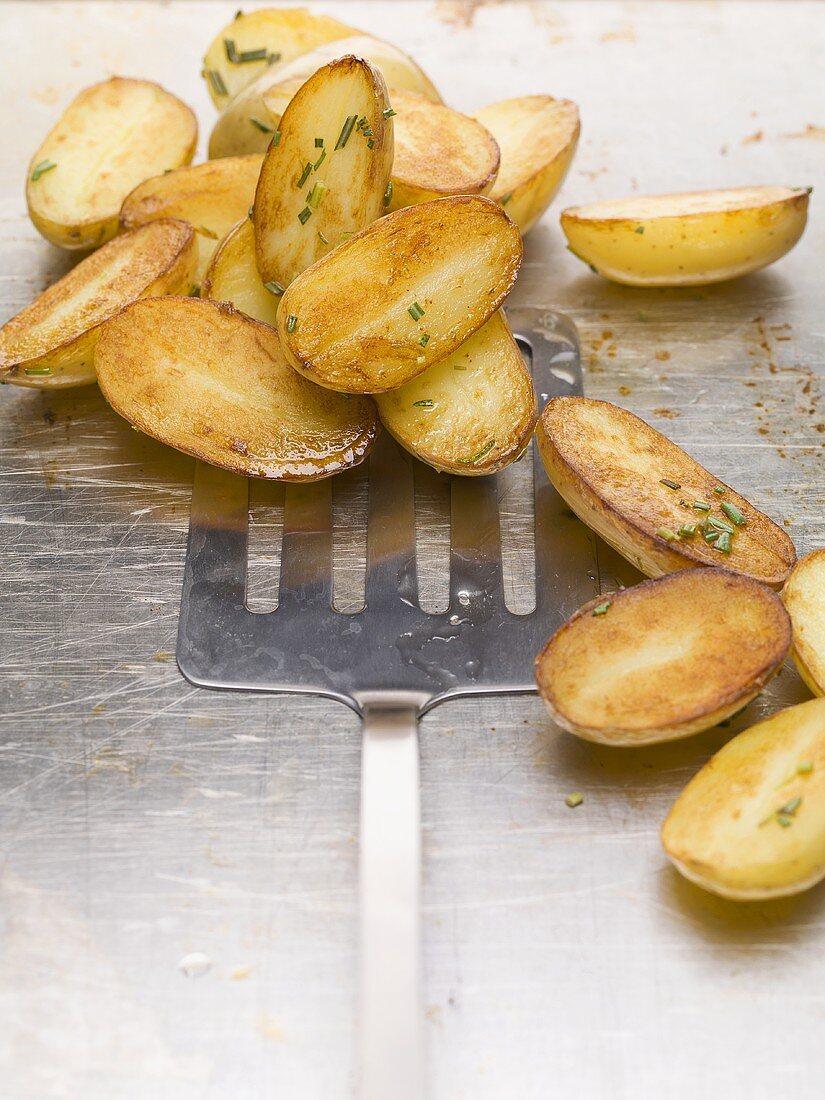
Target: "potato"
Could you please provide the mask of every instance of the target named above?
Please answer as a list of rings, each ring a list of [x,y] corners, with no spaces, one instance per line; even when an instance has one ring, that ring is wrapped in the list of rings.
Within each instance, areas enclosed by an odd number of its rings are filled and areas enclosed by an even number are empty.
[[[534,95],[495,102],[475,113],[474,117],[492,133],[501,150],[501,161],[497,178],[489,196],[505,205],[508,214],[525,235],[548,207],[562,185],[575,153],[580,131],[579,115],[576,104],[568,100],[559,100],[547,95]]]
[[[391,213],[339,247],[297,278],[285,292],[278,314],[278,329],[287,355],[296,369],[320,384],[339,391],[377,393],[399,387],[448,356],[497,311],[514,284],[522,256],[521,234],[497,203],[480,196],[454,196],[416,205]]]
[[[70,387],[95,382],[94,353],[102,324],[140,297],[189,292],[194,280],[197,250],[193,228],[180,221],[162,220],[121,235],[78,263],[69,273],[45,290],[34,302],[0,328],[0,380],[31,387]]]
[[[375,439],[377,419],[374,404],[367,399],[355,400],[324,391],[294,373],[284,359],[275,331],[222,303],[173,297],[136,302],[104,327],[95,354],[99,385],[109,405],[138,429],[164,443],[210,463],[244,475],[287,481],[318,480],[360,463]]]
[[[607,402],[578,397],[557,397],[547,403],[539,423],[537,439],[545,469],[559,493],[582,520],[648,577],[702,565],[718,565],[776,588],[782,587],[797,559],[793,545],[786,533],[732,489],[724,484],[663,435],[631,413]]]
[[[214,104],[221,110],[237,95],[271,66],[281,66],[325,43],[353,34],[355,29],[329,16],[312,13],[305,8],[292,9],[262,9],[245,14],[239,12],[233,21],[225,26],[212,41],[204,57],[202,74]]]
[[[461,475],[483,475],[493,473],[518,458],[531,439],[537,417],[537,405],[531,377],[503,314],[499,311],[451,354],[403,386],[376,397],[382,423],[404,448],[438,470]]]
[[[270,145],[260,175],[253,206],[257,266],[263,281],[287,286],[293,278],[340,243],[379,217],[384,212],[393,157],[393,124],[388,112],[387,88],[379,72],[365,60],[347,56],[319,69],[295,95],[281,119],[278,142]]]
[[[609,200],[563,210],[560,221],[571,251],[597,273],[617,282],[635,286],[679,286],[712,284],[747,274],[771,264],[791,250],[801,236],[806,225],[809,189],[778,186],[759,186],[732,189]]]
[[[214,254],[201,286],[201,297],[230,303],[247,315],[272,326],[276,323],[279,295],[265,288],[258,272],[255,257],[254,232],[251,221],[246,217],[236,225],[221,243]]]
[[[253,200],[263,159],[260,155],[225,159],[182,168],[149,179],[138,185],[125,199],[120,212],[120,224],[129,229],[159,218],[175,218],[188,221],[196,231],[199,254],[196,282],[200,284],[210,260],[219,242],[240,219],[246,217]]]
[[[424,73],[412,59],[394,46],[364,34],[329,43],[285,64],[275,64],[265,71],[230,104],[215,124],[209,141],[209,154],[212,158],[245,153],[265,152],[273,131],[277,128],[288,103],[298,90],[319,68],[345,56],[353,55],[371,62],[382,74],[389,87],[417,93],[436,103],[441,103],[438,93]]]
[[[793,629],[793,657],[799,672],[809,689],[816,695],[825,696],[825,549],[819,549],[802,558],[793,570],[783,590],[782,597],[791,618]]]
[[[118,216],[123,200],[136,185],[148,177],[190,163],[197,143],[197,123],[193,113],[186,105],[158,85],[147,81],[115,77],[85,89],[75,98],[35,153],[28,170],[26,196],[30,218],[39,232],[52,243],[72,250],[96,247],[115,236],[118,230]]]
[[[781,666],[791,646],[790,620],[778,596],[753,580],[720,570],[704,568],[675,573],[593,600],[558,629],[536,659],[536,682],[553,720],[564,729],[590,741],[619,746],[651,744],[682,738],[720,723],[750,702]]]
[[[809,888],[825,876],[825,699],[816,699],[784,710],[733,738],[696,775],[676,801],[662,828],[662,843],[669,858],[685,877],[708,891],[736,900],[754,900],[790,895]]]

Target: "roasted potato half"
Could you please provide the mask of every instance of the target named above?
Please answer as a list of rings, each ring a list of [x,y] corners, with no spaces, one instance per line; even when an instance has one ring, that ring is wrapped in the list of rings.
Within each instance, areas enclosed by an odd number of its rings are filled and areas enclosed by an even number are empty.
[[[30,218],[39,232],[52,243],[70,249],[91,249],[114,237],[118,230],[118,215],[124,198],[144,179],[191,162],[197,142],[197,124],[194,114],[185,104],[158,85],[147,81],[116,77],[84,89],[69,106],[33,156],[27,175],[26,196]]]
[[[270,67],[280,67],[323,44],[357,33],[354,29],[327,15],[315,14],[303,8],[291,9],[261,9],[245,14],[238,12],[233,21],[225,26],[212,41],[204,57],[202,74],[213,102],[222,111],[229,102]]]
[[[806,684],[815,695],[825,696],[825,549],[820,549],[809,554],[800,560],[793,570],[783,590],[782,596],[793,625],[793,657],[799,672]]]
[[[275,288],[267,290],[258,273],[255,256],[254,229],[248,217],[237,224],[220,244],[213,256],[201,286],[201,297],[230,303],[243,313],[271,326],[275,325],[280,297]]]
[[[795,246],[806,226],[809,189],[777,186],[760,186],[743,188],[609,200],[563,210],[560,221],[571,251],[597,273],[619,283],[641,287],[702,285],[724,281],[756,271],[778,260]]]
[[[809,888],[825,876],[825,699],[817,699],[784,710],[733,738],[696,775],[676,801],[662,828],[662,843],[669,858],[685,877],[706,890],[734,900],[756,900],[794,894]]]
[[[353,466],[364,459],[375,439],[377,419],[374,404],[367,399],[354,400],[325,391],[297,375],[285,361],[275,332],[224,303],[173,297],[136,302],[104,327],[95,356],[100,387],[109,404],[135,427],[163,443],[213,464],[244,475],[287,481],[318,480]]]
[[[0,329],[0,380],[28,387],[70,387],[95,382],[94,353],[102,325],[137,299],[146,296],[188,293],[194,283],[197,251],[193,228],[180,221],[162,220],[120,235],[86,258]]]
[[[287,355],[296,369],[319,384],[339,391],[377,393],[399,387],[450,355],[497,311],[514,284],[523,253],[520,233],[499,205],[481,196],[456,196],[402,208],[371,225],[299,276],[286,291],[279,310],[278,328]]]
[[[386,86],[379,72],[364,59],[345,57],[319,69],[300,89],[283,114],[277,142],[271,143],[265,158],[255,196],[254,221],[257,267],[264,282],[275,282],[286,288],[292,279],[332,249],[379,217],[385,208],[393,156],[393,124],[390,116]]]
[[[159,218],[174,218],[187,221],[192,225],[197,236],[199,257],[196,281],[199,285],[210,260],[219,242],[241,218],[246,217],[253,200],[263,159],[259,156],[245,156],[206,162],[195,166],[181,168],[147,180],[137,186],[125,199],[120,212],[120,223],[127,230]]]
[[[389,88],[413,91],[436,103],[441,102],[438,92],[417,64],[407,55],[392,45],[364,34],[339,40],[320,47],[288,63],[272,65],[232,101],[216,123],[210,136],[209,153],[211,158],[265,151],[272,134],[277,128],[288,103],[303,83],[320,68],[337,59],[350,55],[362,58],[372,63],[381,72]]]
[[[725,720],[752,700],[781,666],[791,646],[790,620],[777,594],[753,580],[722,570],[705,568],[674,573],[594,600],[559,628],[536,659],[536,682],[553,720],[564,729],[590,741],[621,747],[664,742],[691,735]]]
[[[579,113],[575,103],[545,95],[534,95],[495,102],[475,113],[474,117],[490,131],[500,147],[501,161],[497,177],[489,196],[506,206],[507,213],[525,235],[548,207],[562,185],[575,153],[580,131]]]
[[[780,589],[797,559],[793,544],[786,533],[735,491],[717,479],[670,440],[635,415],[608,402],[579,397],[557,397],[547,403],[539,423],[537,438],[545,469],[559,493],[580,518],[642,572],[653,577],[680,569],[708,565],[720,566]]]
[[[537,404],[530,374],[502,312],[498,312],[451,354],[404,385],[376,397],[382,423],[403,447],[435,469],[458,475],[483,475],[493,473],[518,458],[531,439],[537,417]]]

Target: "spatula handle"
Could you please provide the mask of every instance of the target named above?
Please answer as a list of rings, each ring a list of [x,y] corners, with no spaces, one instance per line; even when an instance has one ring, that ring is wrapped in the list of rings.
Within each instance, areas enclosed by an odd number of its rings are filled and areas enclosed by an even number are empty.
[[[417,727],[418,706],[389,700],[364,705],[360,827],[360,1014],[357,1100],[423,1100],[420,902],[421,850],[419,761]]]

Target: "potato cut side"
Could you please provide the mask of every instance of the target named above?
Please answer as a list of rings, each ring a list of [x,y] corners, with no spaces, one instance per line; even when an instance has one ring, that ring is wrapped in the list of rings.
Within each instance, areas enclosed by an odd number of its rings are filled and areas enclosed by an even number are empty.
[[[279,310],[278,327],[285,350],[296,369],[321,384],[338,391],[376,393],[398,388],[451,354],[498,310],[514,283],[523,254],[520,233],[499,205],[484,197],[462,196],[440,199],[402,209],[373,224],[301,275],[286,291]]]
[[[126,197],[120,212],[120,224],[129,229],[159,218],[174,218],[187,221],[193,226],[197,236],[199,258],[196,282],[200,284],[210,260],[219,242],[241,218],[246,217],[253,200],[263,159],[260,155],[228,158],[178,169],[147,180],[140,184]]]
[[[793,625],[793,657],[800,674],[808,687],[816,695],[825,696],[825,549],[820,549],[802,558],[793,570],[783,590],[782,596]]]
[[[650,577],[700,565],[720,566],[780,589],[797,559],[790,537],[755,507],[699,464],[665,436],[633,414],[610,403],[579,397],[552,398],[542,414],[536,438],[547,474],[574,513],[641,571]]]
[[[367,61],[347,56],[318,70],[293,97],[280,123],[279,140],[267,151],[255,196],[254,219],[257,266],[264,282],[275,281],[286,288],[290,281],[332,249],[379,217],[384,212],[393,157],[393,124],[388,112],[387,90],[382,77]]]
[[[669,858],[685,877],[708,891],[736,900],[757,900],[793,894],[809,888],[825,876],[825,699],[818,699],[786,709],[731,739],[696,775],[676,801],[662,828],[662,843]]]
[[[201,297],[230,303],[243,313],[269,325],[275,326],[280,296],[265,287],[258,272],[255,257],[254,229],[248,217],[238,223],[221,243],[214,254],[201,286]]]
[[[638,196],[569,208],[562,212],[561,223],[571,251],[604,277],[630,286],[676,286],[712,284],[747,274],[771,264],[791,250],[801,236],[806,225],[809,189],[778,186],[752,187],[668,195]]]
[[[285,64],[279,63],[271,66],[232,101],[216,123],[210,136],[209,155],[214,158],[245,153],[264,152],[290,100],[301,86],[320,68],[337,59],[353,54],[370,62],[381,72],[389,88],[408,90],[436,103],[441,102],[438,92],[420,68],[410,57],[394,46],[370,36],[359,35],[328,43]]]
[[[95,248],[116,235],[121,203],[139,182],[168,170],[190,163],[197,143],[197,121],[188,107],[158,85],[147,81],[115,77],[83,90],[69,106],[34,155],[28,169],[26,195],[30,219],[41,234],[51,242],[69,249]]]
[[[497,178],[490,193],[491,197],[505,205],[508,214],[525,235],[548,207],[562,185],[575,153],[580,131],[579,113],[575,103],[545,95],[534,95],[495,102],[475,113],[475,117],[492,133],[501,150],[501,161]]]
[[[778,596],[756,581],[721,570],[706,568],[674,573],[592,601],[558,629],[536,659],[536,681],[552,718],[561,727],[585,739],[610,745],[633,746],[670,741],[707,729],[731,716],[755,697],[778,670],[791,648],[790,620]]]
[[[379,395],[376,401],[383,424],[404,448],[436,469],[458,475],[481,475],[493,473],[518,458],[531,439],[537,417],[537,405],[531,377],[503,314],[499,311],[450,355],[398,389]]]
[[[266,8],[244,14],[240,13],[217,34],[210,44],[204,57],[202,74],[213,102],[222,111],[231,100],[269,68],[282,66],[321,45],[353,34],[355,29],[327,15],[315,14],[303,8],[270,9]]]
[[[91,254],[0,329],[0,380],[28,387],[71,387],[95,382],[94,353],[101,325],[140,297],[188,293],[193,285],[197,260],[195,236],[191,226],[179,221],[161,220],[125,233]]]
[[[362,462],[375,439],[377,419],[374,404],[367,399],[355,400],[322,390],[296,374],[284,359],[275,331],[222,303],[172,297],[137,302],[105,326],[97,346],[96,363],[100,387],[109,404],[135,427],[163,443],[222,468],[250,476],[289,481],[318,480]]]

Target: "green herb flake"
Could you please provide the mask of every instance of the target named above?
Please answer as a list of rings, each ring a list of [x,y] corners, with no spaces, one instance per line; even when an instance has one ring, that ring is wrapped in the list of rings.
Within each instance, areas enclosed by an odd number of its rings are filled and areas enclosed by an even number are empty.
[[[724,494],[726,490],[724,486],[720,485],[716,485],[714,488],[715,493],[720,495]]]
[[[327,155],[326,149],[323,149],[319,157],[313,166],[313,170],[317,171],[325,159]]]
[[[279,296],[284,293],[285,289],[278,281],[270,281],[263,284],[265,289],[275,296]]]
[[[248,208],[248,217],[250,220],[254,220],[254,205],[253,205]]]
[[[418,355],[416,359],[416,363],[421,366],[426,363],[426,357],[423,355]]]
[[[681,484],[670,479],[666,478],[662,478],[659,483],[675,491],[681,490]]]
[[[720,506],[722,510],[728,517],[733,524],[737,526],[745,526],[747,521],[745,517],[735,505],[727,502],[722,502]]]
[[[324,141],[323,137],[316,137],[314,140],[314,144],[315,148],[319,148],[319,149],[324,147]]]
[[[582,804],[584,800],[583,792],[577,791],[569,794],[565,797],[565,804],[570,808],[575,808]]]
[[[714,543],[719,537],[721,532],[711,529],[705,529],[703,533],[704,533],[705,540],[709,543]]]
[[[29,368],[24,368],[24,374],[28,376],[43,376],[52,374],[50,367],[31,367]]]
[[[312,162],[307,162],[300,177],[299,178],[296,184],[296,189],[301,189],[306,182],[313,168]]]
[[[592,615],[598,617],[606,615],[613,602],[610,600],[606,600],[593,608]]]
[[[694,537],[698,526],[694,523],[692,524],[685,524],[681,525],[678,531],[679,537],[688,539]]]
[[[288,333],[292,333],[296,331],[298,324],[298,320],[296,315],[290,314],[287,319],[286,330]]]
[[[335,146],[335,151],[345,147],[357,120],[357,115],[352,115],[347,117],[344,123],[338,139]]]
[[[275,133],[273,127],[269,126],[264,122],[256,117],[250,115],[249,122],[262,132],[267,133]]]
[[[413,407],[432,408],[434,407],[434,402],[429,399],[426,399],[413,402]]]
[[[707,527],[732,535],[735,533],[733,528],[726,521],[709,514],[705,522]]]
[[[426,347],[429,342],[431,337],[428,333],[423,333],[419,341],[420,347]]]
[[[316,181],[313,186],[307,197],[307,205],[313,209],[317,209],[320,204],[323,200],[329,188],[322,182]]]
[[[792,823],[792,819],[784,814],[777,813],[776,818],[777,823],[781,826],[785,828],[789,827]]]
[[[46,173],[57,167],[57,163],[47,159],[37,164],[34,168],[31,175],[31,181],[35,182],[41,178]]]
[[[512,198],[512,192],[509,192],[501,197],[500,202],[501,206],[506,206],[510,202]]]
[[[723,531],[715,542],[714,548],[719,551],[726,554],[730,554],[731,550],[731,535]]]
[[[389,106],[388,108],[384,109],[382,113],[385,120],[395,116],[396,112]]]
[[[639,234],[644,234],[645,230],[645,226],[639,226],[634,229],[634,233]]]
[[[267,48],[263,47],[243,52],[237,55],[236,62],[240,64],[259,61],[266,61],[271,64],[270,57]]]
[[[794,815],[803,801],[802,796],[798,795],[791,799],[781,807],[779,809],[776,813],[792,816]]]
[[[225,38],[223,42],[227,59],[230,63],[237,64],[239,59],[234,40]]]
[[[469,465],[475,464],[482,458],[486,456],[495,445],[495,440],[492,439],[480,450],[475,454],[465,459],[459,459],[457,460],[460,464]]]
[[[228,96],[228,91],[221,75],[217,70],[207,70],[206,75],[213,90],[218,95]]]
[[[280,144],[281,134],[280,130],[274,130],[273,135],[271,143],[271,147],[276,147]]]
[[[384,195],[383,204],[385,208],[388,207],[392,199],[393,191],[393,183],[391,179],[387,185]]]
[[[412,306],[408,308],[408,312],[414,321],[420,320],[425,314],[424,309],[415,301]]]
[[[370,137],[367,142],[367,145],[369,149],[373,149],[375,144],[374,140]]]
[[[679,536],[673,531],[670,528],[662,526],[657,529],[656,534],[659,537],[669,542],[678,541]]]
[[[309,206],[305,206],[298,214],[298,219],[304,226],[312,215],[312,211]]]
[[[277,53],[272,53],[267,56],[267,65],[271,65],[280,60],[283,55],[279,52],[275,52]]]
[[[705,512],[709,512],[711,510],[711,506],[709,503],[702,501],[694,501],[692,507],[697,510]]]
[[[807,760],[809,761],[803,761],[798,764],[796,768],[796,773],[802,775],[813,773],[814,767],[813,761]]]

